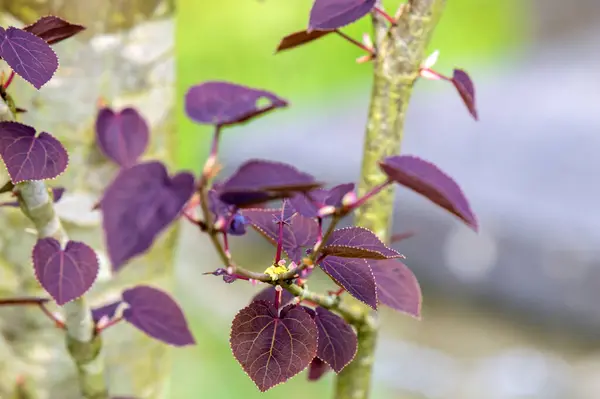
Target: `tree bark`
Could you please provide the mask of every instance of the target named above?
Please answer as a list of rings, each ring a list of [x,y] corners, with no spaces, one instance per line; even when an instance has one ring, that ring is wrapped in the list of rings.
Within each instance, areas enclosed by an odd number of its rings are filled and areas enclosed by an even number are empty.
[[[0,25],[22,26],[50,13],[87,27],[82,34],[54,46],[61,65],[53,79],[38,92],[17,78],[9,90],[19,107],[28,109],[20,120],[60,139],[69,152],[70,162],[66,172],[56,180],[48,182],[49,186],[64,186],[67,190],[56,210],[70,239],[85,242],[96,250],[104,264],[97,282],[87,297],[92,306],[116,299],[124,287],[145,283],[168,289],[172,288],[174,229],[162,235],[148,254],[138,258],[117,275],[111,277],[105,251],[100,215],[90,210],[118,169],[100,153],[95,145],[94,126],[97,100],[101,95],[111,107],[135,106],[146,118],[151,128],[151,144],[145,158],[158,159],[171,166],[174,152],[174,44],[173,5],[171,0],[44,0],[0,0]],[[19,378],[25,377],[30,398],[69,399],[81,398],[76,369],[64,343],[64,332],[55,328],[37,309],[2,307],[0,311],[0,398],[12,396]],[[152,399],[164,397],[170,371],[170,349],[123,323],[103,332],[102,351],[108,387],[112,396],[133,396]],[[43,294],[33,274],[30,253],[37,237],[25,231],[33,225],[18,209],[2,208],[0,214],[0,276],[0,298]],[[1,185],[9,179],[4,170],[0,174]]]
[[[388,28],[388,22],[379,14],[373,11],[372,16],[375,38],[376,56],[373,61],[374,69],[374,77],[366,130],[361,173],[358,195],[363,195],[374,187],[384,182],[388,178],[379,170],[378,162],[384,158],[398,153],[403,135],[406,113],[414,84],[419,76],[419,69],[434,30],[447,0],[410,0],[405,4],[400,5],[403,9],[396,26]],[[376,312],[356,326],[358,339],[358,349],[355,359],[336,377],[335,399],[368,399],[370,392],[370,384],[377,340],[378,325]],[[384,242],[389,241],[394,199],[393,186],[371,199],[356,212],[355,224],[370,229]],[[371,313],[366,306],[362,306],[365,313]],[[382,7],[379,0],[377,7]]]

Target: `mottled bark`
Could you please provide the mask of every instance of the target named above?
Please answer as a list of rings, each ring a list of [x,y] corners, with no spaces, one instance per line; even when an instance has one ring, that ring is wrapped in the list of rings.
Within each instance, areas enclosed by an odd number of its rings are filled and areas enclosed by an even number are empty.
[[[364,145],[361,175],[358,191],[360,196],[385,181],[386,177],[378,167],[378,161],[384,158],[398,153],[403,135],[406,113],[414,84],[419,75],[419,68],[434,29],[440,17],[446,0],[411,0],[402,6],[402,13],[395,27],[388,29],[388,23],[377,12],[372,15],[375,36],[376,54],[374,61],[374,77]],[[369,397],[373,363],[377,340],[377,319],[375,313],[356,326],[359,346],[356,357],[336,378],[335,399],[365,399]],[[374,231],[382,241],[388,242],[393,211],[393,186],[368,201],[368,202],[356,212],[356,224]],[[365,314],[371,313],[365,306],[364,310]]]
[[[90,210],[117,169],[99,153],[94,142],[94,123],[98,96],[104,97],[114,107],[130,105],[137,107],[148,120],[152,130],[151,147],[145,157],[171,162],[174,134],[173,106],[174,94],[174,61],[173,54],[174,34],[172,2],[163,0],[138,0],[134,1],[102,0],[81,1],[77,0],[0,0],[0,26],[27,24],[44,15],[53,14],[88,27],[84,34],[54,46],[60,60],[60,69],[52,80],[38,92],[17,78],[9,90],[18,105],[29,110],[20,120],[58,137],[67,147],[70,157],[69,167],[64,174],[48,185],[67,187],[67,192],[56,208],[70,239],[84,241],[98,252],[104,264],[98,282],[87,298],[92,305],[116,298],[122,288],[138,283],[149,283],[170,289],[172,281],[172,250],[175,236],[173,231],[161,236],[150,253],[135,260],[117,276],[110,276],[100,226],[100,215]],[[75,367],[64,343],[64,332],[58,330],[36,309],[1,308],[0,313],[0,397],[10,397],[19,376],[27,376],[27,386],[41,399],[80,399]],[[111,395],[134,395],[140,398],[158,398],[163,396],[170,368],[169,348],[124,324],[115,326],[104,333],[102,354]],[[0,277],[0,298],[41,293],[32,271],[31,252],[36,237],[25,230],[33,225],[18,209],[1,209],[0,215]],[[8,179],[4,169],[0,174],[1,185]]]

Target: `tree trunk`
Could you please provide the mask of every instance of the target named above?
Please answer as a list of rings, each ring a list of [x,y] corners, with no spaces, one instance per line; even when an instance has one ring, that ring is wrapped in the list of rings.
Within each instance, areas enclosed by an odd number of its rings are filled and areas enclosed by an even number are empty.
[[[135,259],[117,276],[110,276],[99,214],[90,210],[118,169],[104,157],[95,146],[94,125],[98,99],[101,95],[111,107],[135,106],[146,118],[151,128],[151,147],[144,157],[165,161],[170,166],[174,150],[174,44],[173,5],[171,0],[0,0],[0,26],[23,26],[45,15],[55,15],[88,27],[83,33],[53,47],[59,56],[60,68],[52,80],[38,92],[17,77],[9,90],[19,107],[27,109],[20,121],[57,136],[68,149],[70,158],[68,170],[49,186],[65,186],[67,191],[56,208],[71,239],[85,242],[98,252],[103,269],[89,296],[92,306],[116,299],[124,287],[145,283],[168,289],[172,287],[174,231],[162,234],[149,254]],[[8,398],[14,390],[17,379],[24,376],[34,393],[30,398],[69,399],[80,398],[73,364],[64,345],[64,334],[36,309],[2,307],[0,311],[0,398]],[[170,368],[170,352],[167,346],[149,338],[124,323],[103,333],[103,353],[111,396],[131,395],[140,398],[161,398],[166,390]],[[32,225],[18,209],[1,208],[0,213],[0,298],[29,295],[43,295],[33,273],[30,254],[36,238],[25,231]],[[9,180],[4,169],[0,174],[0,185]]]

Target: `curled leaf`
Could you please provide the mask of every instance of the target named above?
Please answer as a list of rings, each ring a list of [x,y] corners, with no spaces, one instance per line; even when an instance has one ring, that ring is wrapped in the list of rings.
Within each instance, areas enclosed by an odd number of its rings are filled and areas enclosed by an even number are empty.
[[[278,108],[282,108],[288,105],[287,101],[268,91],[255,89],[240,85],[222,81],[210,81],[191,87],[185,95],[185,109],[189,118],[198,123],[220,126],[239,124]],[[266,100],[266,104],[261,104],[262,100]]]
[[[402,155],[404,156],[392,156],[387,158],[380,162],[380,167],[389,179],[414,191],[424,196],[439,206],[454,214],[475,231],[478,229],[478,223],[463,192],[456,182],[433,164],[415,156]]]
[[[45,41],[50,45],[54,44],[71,37],[85,29],[85,27],[81,25],[71,23],[56,16],[45,16],[22,29],[39,37]]]
[[[459,69],[455,69],[451,80],[469,111],[475,120],[478,120],[478,113],[476,108],[475,95],[475,88],[473,83],[469,75],[463,70]]]
[[[292,49],[311,42],[321,38],[327,35],[333,31],[311,31],[303,30],[301,31],[295,32],[283,38],[277,48],[276,53]]]

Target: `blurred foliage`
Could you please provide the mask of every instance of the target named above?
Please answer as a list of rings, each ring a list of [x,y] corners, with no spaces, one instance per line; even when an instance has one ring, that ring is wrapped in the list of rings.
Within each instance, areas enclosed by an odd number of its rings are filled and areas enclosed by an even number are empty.
[[[281,38],[290,33],[306,27],[312,0],[222,0],[218,2],[179,0],[177,6],[177,29],[176,34],[178,86],[179,161],[181,166],[199,171],[210,132],[208,128],[196,125],[186,119],[183,109],[183,97],[188,87],[206,80],[220,79],[274,91],[279,95],[292,101],[302,96],[318,96],[350,86],[370,81],[370,64],[356,64],[354,60],[362,54],[361,50],[335,36],[330,36],[304,47],[279,54],[273,54]],[[447,72],[455,65],[461,65],[468,69],[471,59],[483,61],[515,45],[523,36],[522,26],[527,26],[514,20],[527,18],[517,0],[453,0],[448,2],[447,9],[433,39],[432,49],[439,49],[441,53],[438,69]],[[364,32],[370,32],[369,19],[365,19],[342,30],[360,41]],[[384,0],[385,7],[391,14],[397,7],[399,0]]]

